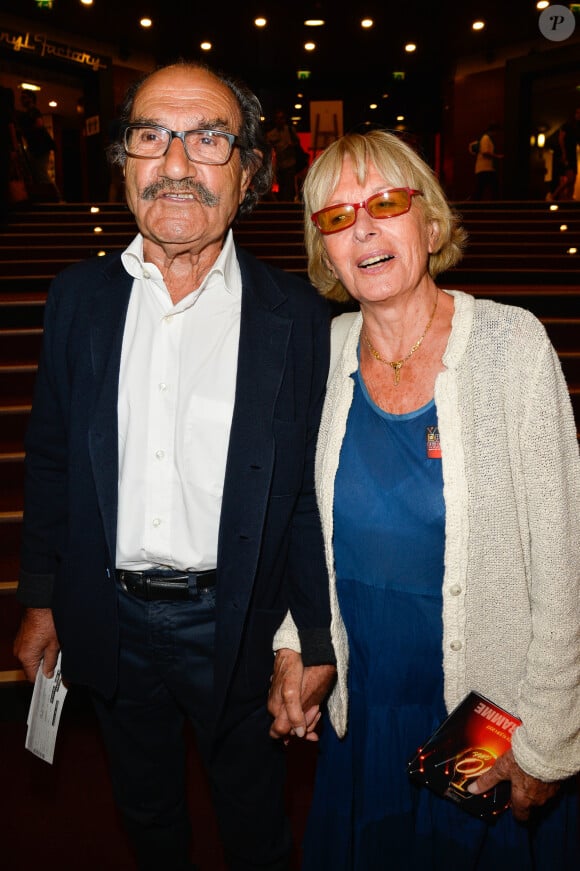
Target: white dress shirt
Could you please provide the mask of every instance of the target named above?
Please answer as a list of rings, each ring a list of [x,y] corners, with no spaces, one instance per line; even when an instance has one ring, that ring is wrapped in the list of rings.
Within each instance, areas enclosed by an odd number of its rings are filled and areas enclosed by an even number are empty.
[[[199,570],[216,568],[217,542],[225,469],[235,392],[241,309],[241,275],[230,230],[220,256],[201,286],[174,305],[157,266],[143,261],[143,239],[139,234],[122,255],[123,266],[134,279],[123,338],[118,397],[119,461],[117,545],[116,564],[118,569],[141,570],[154,566]]]

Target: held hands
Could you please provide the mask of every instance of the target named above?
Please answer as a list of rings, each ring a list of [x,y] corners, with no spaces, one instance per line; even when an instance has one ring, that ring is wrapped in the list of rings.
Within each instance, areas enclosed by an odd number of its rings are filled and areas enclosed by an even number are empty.
[[[492,767],[467,788],[471,793],[478,794],[487,791],[501,781],[509,780],[511,784],[511,806],[514,817],[520,822],[524,822],[529,819],[532,808],[543,805],[556,794],[559,788],[559,782],[543,782],[531,776],[521,769],[515,760],[512,749],[500,756]]]
[[[60,647],[55,629],[51,608],[28,608],[24,614],[13,647],[14,654],[20,661],[26,677],[30,682],[34,682],[39,665],[44,657],[43,672],[47,677],[52,677],[57,660]]]
[[[311,741],[317,741],[318,737],[315,728],[321,716],[320,704],[328,693],[335,679],[336,669],[331,665],[326,665],[303,667],[301,654],[283,647],[276,655],[267,709],[274,718],[269,735],[274,738],[283,738],[286,744],[292,735]]]

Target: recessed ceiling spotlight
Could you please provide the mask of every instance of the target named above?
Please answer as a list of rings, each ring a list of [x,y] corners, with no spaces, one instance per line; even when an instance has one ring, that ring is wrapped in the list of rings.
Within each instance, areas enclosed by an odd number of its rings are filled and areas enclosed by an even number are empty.
[[[362,28],[368,29],[373,27],[374,23],[373,19],[369,18],[363,18],[360,23]]]
[[[152,27],[153,22],[151,18],[147,17],[144,17],[140,19],[140,26],[145,29]]]
[[[485,27],[485,22],[482,20],[475,20],[472,24],[472,30],[475,31],[480,31],[484,29]]]
[[[254,21],[255,26],[261,28],[265,27],[267,24],[267,19],[264,17],[257,17]]]
[[[405,51],[408,53],[412,53],[416,51],[417,47],[415,43],[407,43],[405,46]]]
[[[317,45],[313,42],[306,42],[304,45],[304,49],[309,52],[315,50]]]
[[[304,21],[304,25],[307,26],[314,27],[321,26],[325,24],[325,20],[320,18],[309,18]]]
[[[200,48],[204,51],[210,51],[212,48],[212,43],[208,41],[205,41],[200,44]]]

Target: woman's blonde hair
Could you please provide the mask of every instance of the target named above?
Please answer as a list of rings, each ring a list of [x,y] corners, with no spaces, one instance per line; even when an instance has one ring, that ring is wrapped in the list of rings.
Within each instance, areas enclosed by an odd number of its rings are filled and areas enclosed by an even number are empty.
[[[452,267],[461,259],[467,236],[459,221],[459,216],[452,210],[434,173],[426,162],[398,136],[383,130],[373,130],[365,134],[351,133],[344,135],[325,149],[312,165],[306,177],[303,188],[305,233],[305,241],[308,258],[308,274],[311,281],[321,294],[331,299],[343,302],[352,298],[330,269],[324,246],[324,237],[311,220],[311,215],[326,205],[339,180],[345,159],[350,158],[360,185],[365,183],[369,165],[374,166],[387,182],[394,187],[408,187],[420,190],[423,196],[413,198],[413,208],[421,208],[426,222],[435,222],[438,229],[438,249],[429,255],[428,270],[432,278]]]

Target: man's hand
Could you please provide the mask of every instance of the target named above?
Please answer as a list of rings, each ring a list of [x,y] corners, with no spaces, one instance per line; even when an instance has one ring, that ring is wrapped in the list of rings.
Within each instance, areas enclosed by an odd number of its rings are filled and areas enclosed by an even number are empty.
[[[51,608],[30,608],[25,611],[14,644],[13,650],[14,654],[20,661],[28,681],[34,682],[40,662],[44,657],[43,672],[47,677],[52,677],[57,660],[60,647],[55,628]]]
[[[522,770],[515,760],[511,749],[500,756],[491,768],[468,787],[469,792],[479,794],[489,790],[501,781],[511,781],[511,806],[514,817],[521,822],[528,821],[532,807],[541,806],[557,793],[559,786],[559,782],[543,782],[533,777]]]
[[[311,666],[304,668],[300,653],[287,649],[280,649],[276,655],[269,697],[268,709],[274,718],[270,731],[271,737],[288,739],[291,734],[310,741],[317,741],[318,737],[315,728],[320,718],[320,705],[332,687],[336,674],[336,668],[330,665]]]

